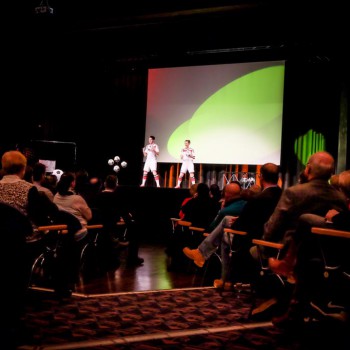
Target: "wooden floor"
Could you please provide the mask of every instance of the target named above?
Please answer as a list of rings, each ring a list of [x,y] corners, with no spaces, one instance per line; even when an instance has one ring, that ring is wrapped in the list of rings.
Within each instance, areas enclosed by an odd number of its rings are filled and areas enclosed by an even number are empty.
[[[126,259],[127,249],[120,252],[120,266],[114,270],[103,273],[96,276],[88,277],[80,276],[80,280],[75,289],[76,293],[92,294],[141,291],[154,290],[161,290],[177,288],[182,288],[197,287],[205,285],[211,285],[214,277],[210,269],[205,274],[205,270],[197,267],[189,260],[189,266],[182,271],[168,271],[168,258],[165,252],[165,247],[163,244],[149,243],[141,243],[138,255],[144,259],[144,264],[140,266],[134,267],[127,266],[125,259]]]

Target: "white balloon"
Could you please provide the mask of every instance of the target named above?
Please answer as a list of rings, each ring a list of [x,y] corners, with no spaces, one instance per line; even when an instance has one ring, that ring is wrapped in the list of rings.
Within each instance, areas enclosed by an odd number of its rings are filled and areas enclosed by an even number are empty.
[[[113,168],[113,169],[116,173],[120,171],[120,167],[117,165],[116,164]]]
[[[109,159],[108,161],[108,165],[112,166],[113,164],[114,166],[114,160],[113,159]]]
[[[114,159],[114,160],[117,164],[120,160],[120,157],[119,156],[115,156]]]
[[[123,168],[126,168],[127,164],[127,162],[123,161],[122,160],[121,165]]]

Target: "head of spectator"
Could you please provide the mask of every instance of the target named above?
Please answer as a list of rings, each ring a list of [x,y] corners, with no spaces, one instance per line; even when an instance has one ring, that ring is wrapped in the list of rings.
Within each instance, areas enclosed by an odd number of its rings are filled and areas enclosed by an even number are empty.
[[[218,184],[214,183],[212,185],[211,183],[209,190],[210,188],[210,196],[216,200],[220,201],[219,200],[221,199],[222,193]]]
[[[241,197],[241,192],[242,190],[241,185],[239,181],[232,181],[225,186],[223,193],[224,206],[230,203],[231,201]]]
[[[52,191],[52,193],[56,193],[56,188],[58,181],[58,179],[56,175],[54,174],[49,174],[45,177],[45,181],[43,182],[43,186],[46,187]]]
[[[329,153],[325,151],[320,151],[313,154],[309,157],[308,162],[306,166],[304,171],[307,181],[315,179],[322,179],[328,181],[333,174],[335,168],[335,164],[333,156]]]
[[[42,184],[45,179],[46,173],[46,165],[42,163],[38,162],[34,164],[33,169],[33,181],[38,183]]]
[[[33,167],[27,164],[25,171],[25,173],[23,179],[28,182],[31,183],[33,183]]]
[[[21,178],[23,178],[25,174],[27,164],[27,160],[26,158],[21,152],[17,151],[8,151],[3,154],[2,159],[2,168],[4,172],[4,175],[16,175],[20,177]]]
[[[118,184],[118,179],[116,175],[108,175],[105,180],[104,183],[105,192],[106,191],[113,191],[117,188]]]
[[[273,163],[266,163],[264,164],[263,164],[260,170],[260,181],[263,189],[271,186],[275,186],[278,184],[279,178],[279,166]]]
[[[197,197],[200,198],[208,198],[209,196],[209,188],[207,184],[203,183],[199,183],[197,187]]]
[[[75,177],[73,173],[69,172],[64,172],[66,173],[63,173],[56,187],[57,193],[64,196],[65,195],[67,195],[74,194],[75,182]]]

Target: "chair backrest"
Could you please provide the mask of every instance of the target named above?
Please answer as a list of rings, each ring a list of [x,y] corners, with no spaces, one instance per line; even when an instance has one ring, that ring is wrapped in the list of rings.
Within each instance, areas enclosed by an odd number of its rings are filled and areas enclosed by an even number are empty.
[[[77,218],[72,214],[64,210],[59,210],[59,211],[55,219],[55,224],[66,224],[69,236],[73,235],[82,228],[82,226],[78,218]]]
[[[346,272],[350,267],[349,259],[347,257],[349,253],[350,243],[350,231],[341,230],[330,228],[312,227],[311,231],[318,239],[318,245],[322,259],[323,267],[324,271],[323,274],[325,278],[328,278],[331,271],[338,270],[344,270],[347,274],[349,271]]]
[[[6,254],[6,248],[7,244],[22,244],[26,242],[26,236],[30,236],[33,232],[33,228],[29,218],[22,213],[17,209],[9,205],[4,203],[0,203],[0,228],[2,245]]]
[[[0,203],[0,232],[1,238],[0,263],[4,268],[2,272],[2,278],[4,283],[7,287],[3,289],[3,299],[7,305],[6,306],[15,308],[16,304],[20,303],[28,284],[29,274],[29,264],[27,258],[27,247],[26,238],[32,234],[33,230],[31,222],[25,215],[15,208],[4,203]]]

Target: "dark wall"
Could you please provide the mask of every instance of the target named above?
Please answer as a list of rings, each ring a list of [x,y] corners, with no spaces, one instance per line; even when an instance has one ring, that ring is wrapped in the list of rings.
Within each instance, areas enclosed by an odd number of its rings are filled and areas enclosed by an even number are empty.
[[[124,184],[139,184],[142,161],[141,147],[143,147],[146,109],[147,67],[227,63],[278,59],[287,59],[282,148],[282,171],[296,172],[297,164],[294,154],[294,139],[311,129],[325,134],[329,150],[336,156],[337,152],[340,95],[341,89],[349,87],[348,61],[342,41],[342,21],[338,20],[332,30],[321,29],[322,16],[308,16],[307,9],[294,8],[294,15],[304,14],[296,27],[293,20],[293,31],[289,31],[287,19],[268,8],[261,12],[258,7],[229,7],[230,12],[201,15],[199,10],[190,15],[183,13],[138,17],[132,20],[120,19],[119,25],[100,19],[98,28],[92,26],[97,20],[93,6],[87,18],[80,18],[81,12],[75,7],[60,19],[59,6],[54,17],[44,17],[32,16],[24,19],[16,12],[10,12],[14,16],[11,27],[12,33],[4,47],[3,81],[2,132],[0,142],[0,152],[24,144],[30,140],[52,140],[73,142],[77,144],[77,166],[87,168],[91,174],[110,171],[106,161],[118,154],[129,166],[120,175]]]

